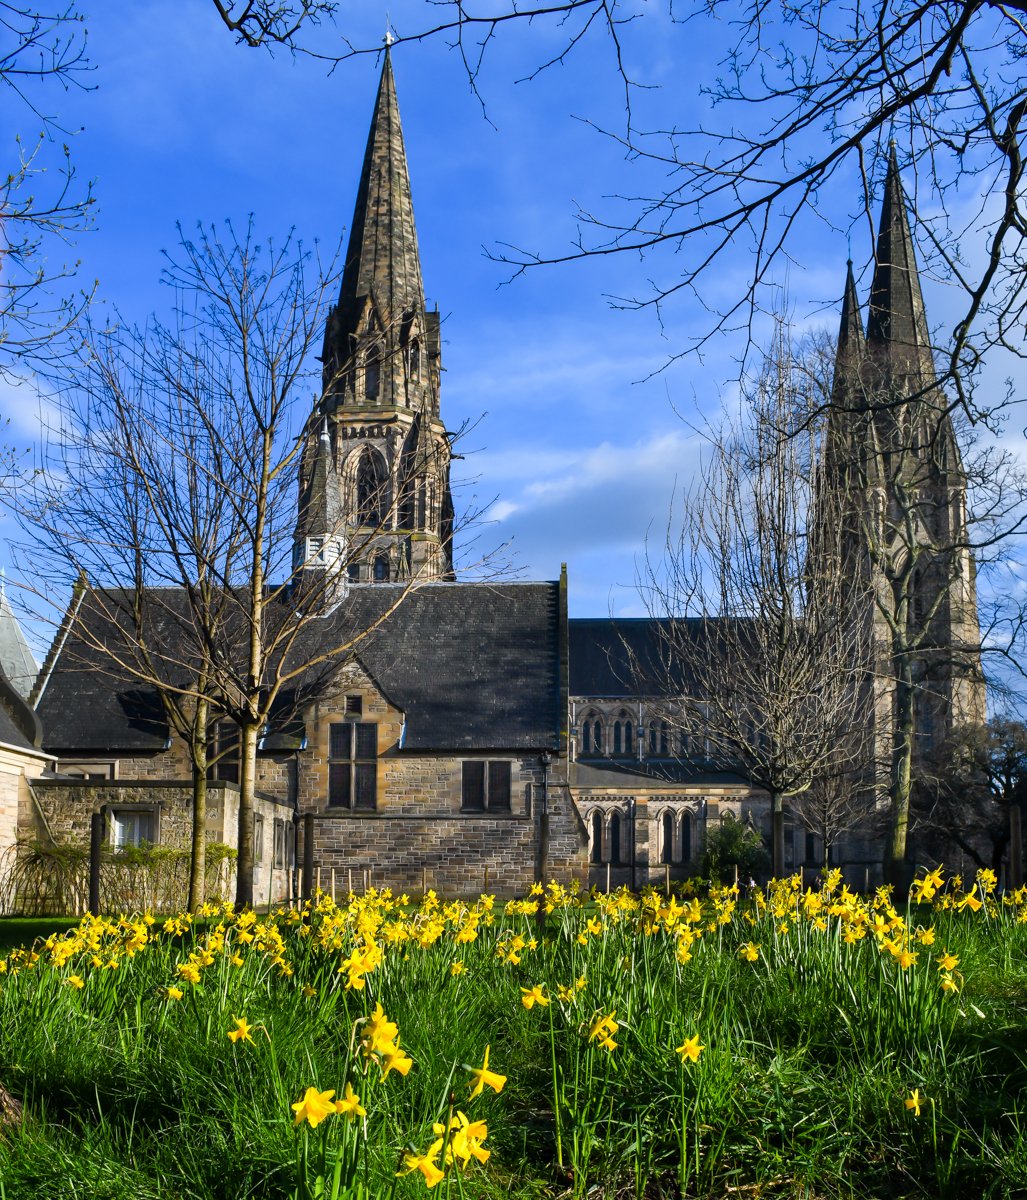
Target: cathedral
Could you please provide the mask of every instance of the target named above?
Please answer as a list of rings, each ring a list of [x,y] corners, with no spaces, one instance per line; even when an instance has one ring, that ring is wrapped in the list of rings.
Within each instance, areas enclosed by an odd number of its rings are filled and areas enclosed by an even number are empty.
[[[663,662],[667,623],[657,619],[576,619],[568,614],[567,576],[544,582],[462,583],[453,570],[454,509],[450,488],[451,439],[443,415],[439,313],[426,307],[408,168],[390,53],[386,51],[360,178],[340,292],[324,332],[322,396],[304,431],[293,554],[294,584],[321,615],[309,632],[310,650],[344,644],[355,630],[372,631],[259,742],[253,900],[262,905],[296,893],[299,866],[325,890],[380,886],[409,891],[524,893],[540,878],[610,887],[668,883],[688,876],[710,830],[734,820],[769,835],[768,797],[675,718],[683,700],[692,697],[686,669]],[[842,512],[841,566],[869,597],[863,618],[872,631],[874,662],[866,664],[876,765],[860,786],[881,790],[910,737],[918,754],[957,724],[984,719],[973,558],[965,538],[966,482],[946,400],[937,386],[899,171],[893,155],[888,171],[867,320],[863,320],[850,267],[842,309],[824,469]],[[3,686],[25,764],[7,842],[83,843],[98,812],[110,846],[187,846],[191,783],[187,748],[168,726],[154,695],[102,662],[105,610],[86,589],[77,595],[27,698]],[[232,758],[233,731],[221,722],[211,735],[219,754],[209,773],[208,841],[232,846],[238,834],[238,762]],[[858,886],[880,878],[882,847],[864,836],[834,854]],[[786,828],[785,867],[818,870],[826,859],[816,834],[792,819]]]

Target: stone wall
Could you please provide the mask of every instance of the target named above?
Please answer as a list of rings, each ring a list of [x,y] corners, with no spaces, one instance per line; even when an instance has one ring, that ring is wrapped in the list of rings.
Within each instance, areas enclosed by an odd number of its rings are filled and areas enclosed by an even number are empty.
[[[19,807],[18,836],[21,841],[43,845],[89,847],[92,813],[101,811],[108,815],[107,840],[113,842],[113,815],[118,812],[141,812],[153,815],[156,847],[185,851],[191,846],[192,816],[192,787],[184,782],[167,783],[152,779],[121,779],[109,782],[67,778],[44,778],[33,780],[28,801]],[[256,867],[254,903],[260,905],[278,902],[292,893],[290,863],[274,864],[274,821],[292,822],[292,810],[265,797],[256,797],[255,814],[265,824],[263,854]],[[208,787],[206,831],[207,842],[235,846],[238,821],[238,787],[229,783],[211,782]],[[228,899],[234,889],[234,863],[227,860],[217,880],[208,879],[208,885]],[[168,898],[169,907],[183,907],[187,901],[184,888],[181,895]]]

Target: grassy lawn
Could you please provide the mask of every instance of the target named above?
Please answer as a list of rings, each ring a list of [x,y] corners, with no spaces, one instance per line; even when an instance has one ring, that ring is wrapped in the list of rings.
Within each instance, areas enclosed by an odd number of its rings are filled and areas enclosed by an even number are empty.
[[[1027,893],[999,899],[986,878],[968,882],[930,880],[916,888],[919,906],[898,913],[885,894],[861,900],[833,886],[803,895],[794,879],[745,904],[728,889],[677,897],[619,894],[588,903],[553,887],[541,901],[407,904],[385,893],[263,917],[226,911],[202,922],[88,921],[30,954],[8,953],[0,979],[0,1081],[25,1107],[0,1140],[0,1195],[11,1197],[209,1198],[410,1197],[714,1197],[864,1198],[1021,1196],[1027,1191],[1027,1152],[1021,1099],[1027,1080]]]
[[[31,918],[14,917],[0,919],[0,956],[15,947],[31,945],[38,936],[44,938],[55,932],[62,934],[78,925],[78,919],[57,917],[47,918]]]

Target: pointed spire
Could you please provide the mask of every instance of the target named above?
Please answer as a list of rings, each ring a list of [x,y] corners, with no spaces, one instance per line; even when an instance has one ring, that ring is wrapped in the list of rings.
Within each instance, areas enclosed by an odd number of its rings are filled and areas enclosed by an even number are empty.
[[[399,321],[405,312],[424,309],[423,288],[406,153],[403,139],[390,50],[387,45],[354,211],[339,301],[339,314],[346,333],[352,333],[364,298],[371,295],[384,312],[386,320]]]
[[[847,272],[842,304],[838,341],[838,356],[860,350],[864,344],[864,331],[853,271],[852,258],[847,261]]]
[[[933,382],[934,374],[930,343],[913,242],[899,171],[894,141],[890,148],[875,258],[875,269],[871,290],[867,337],[868,345],[885,353],[890,365],[906,374],[918,374],[922,385]]]
[[[316,445],[313,449],[313,460],[305,486],[301,490],[297,538],[319,537],[324,538],[339,537],[343,529],[344,516],[339,479],[335,464],[328,424],[324,418]]]

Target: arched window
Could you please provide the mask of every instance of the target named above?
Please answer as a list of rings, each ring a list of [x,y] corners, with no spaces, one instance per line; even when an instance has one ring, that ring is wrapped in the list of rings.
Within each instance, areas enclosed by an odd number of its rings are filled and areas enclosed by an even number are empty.
[[[602,723],[597,714],[589,713],[582,724],[581,747],[580,752],[582,756],[603,754],[603,732]]]
[[[373,568],[373,579],[377,582],[384,582],[389,580],[389,564],[387,556],[383,555],[377,555],[374,561]]]
[[[357,474],[357,511],[359,524],[367,526],[379,526],[383,524],[384,514],[387,508],[386,499],[386,474],[384,464],[380,456],[368,447],[360,459]]]
[[[667,720],[661,720],[659,730],[659,745],[658,749],[660,757],[667,757],[669,753],[669,728]]]
[[[622,739],[622,724],[619,720],[614,723],[613,732],[613,756],[623,756]]]
[[[364,366],[364,386],[365,398],[369,400],[376,399],[380,393],[381,371],[381,351],[377,345],[372,345],[365,351]]]
[[[592,814],[590,822],[590,861],[595,864],[602,863],[602,814],[597,811]]]
[[[609,827],[608,855],[607,860],[612,864],[618,864],[622,861],[621,840],[621,820],[619,814],[613,813],[610,818]]]
[[[630,756],[633,751],[633,724],[628,714],[622,710],[613,726],[613,756]]]
[[[415,339],[410,343],[409,352],[409,373],[412,380],[416,381],[420,379],[421,363],[421,359],[419,342]]]
[[[666,864],[670,864],[676,861],[674,853],[674,816],[670,810],[665,810],[662,819],[662,850],[661,861]]]
[[[690,815],[686,813],[683,817],[681,823],[681,841],[679,862],[683,863],[687,863],[691,861],[693,853],[692,846],[692,819]]]

